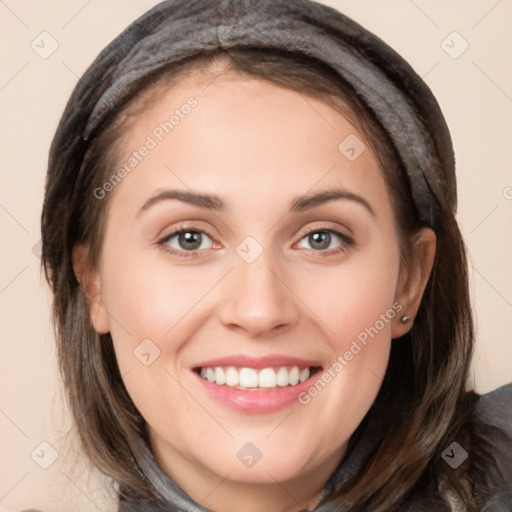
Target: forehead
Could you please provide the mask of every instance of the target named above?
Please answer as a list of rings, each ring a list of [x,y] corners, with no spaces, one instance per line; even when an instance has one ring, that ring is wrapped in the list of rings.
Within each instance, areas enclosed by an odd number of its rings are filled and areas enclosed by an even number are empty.
[[[145,107],[130,118],[128,133],[121,146],[119,166],[132,162],[129,174],[116,188],[115,194],[130,194],[134,200],[144,193],[165,187],[215,191],[243,195],[246,206],[270,197],[297,196],[318,187],[347,185],[357,193],[370,193],[377,200],[388,201],[385,184],[376,160],[363,136],[351,122],[337,110],[322,101],[263,80],[224,74],[207,78],[201,74],[193,72],[168,88],[159,86],[151,97],[144,98]],[[143,152],[143,157],[132,155]]]

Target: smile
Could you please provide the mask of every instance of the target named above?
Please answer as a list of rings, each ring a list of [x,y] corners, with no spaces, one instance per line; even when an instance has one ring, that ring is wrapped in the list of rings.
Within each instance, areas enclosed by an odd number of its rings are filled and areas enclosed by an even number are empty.
[[[321,368],[317,367],[310,367],[288,366],[259,368],[224,366],[217,366],[213,367],[203,367],[196,369],[197,373],[204,379],[219,386],[225,386],[241,390],[274,390],[280,388],[294,386],[303,382]]]
[[[304,359],[286,354],[268,354],[264,356],[258,356],[247,354],[231,354],[231,355],[197,362],[190,368],[200,388],[212,399],[219,404],[244,413],[269,413],[278,411],[298,403],[298,395],[308,389],[321,373],[322,367],[319,359]]]

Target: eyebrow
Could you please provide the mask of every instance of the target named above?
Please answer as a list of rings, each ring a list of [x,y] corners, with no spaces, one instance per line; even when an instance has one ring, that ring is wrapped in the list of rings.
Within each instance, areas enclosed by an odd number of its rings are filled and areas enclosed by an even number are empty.
[[[137,218],[157,203],[168,200],[176,200],[202,208],[217,211],[225,211],[227,208],[227,203],[219,195],[185,191],[174,189],[167,189],[159,192],[147,200],[139,210],[136,215]],[[292,200],[290,207],[290,212],[302,212],[319,206],[327,202],[338,199],[342,199],[356,202],[365,207],[372,216],[376,217],[375,211],[371,205],[366,199],[359,195],[343,189],[331,189],[311,195],[298,196]]]

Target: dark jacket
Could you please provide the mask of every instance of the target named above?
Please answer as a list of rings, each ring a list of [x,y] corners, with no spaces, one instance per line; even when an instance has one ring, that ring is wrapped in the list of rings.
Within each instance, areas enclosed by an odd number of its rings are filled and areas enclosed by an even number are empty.
[[[482,512],[512,512],[512,382],[480,397],[474,413],[486,423],[493,426],[493,440],[497,444],[500,468],[507,481],[507,490],[494,492]],[[124,500],[120,502],[119,512],[211,512],[195,502],[161,470],[151,453],[147,450],[145,460],[141,461],[145,475],[162,496],[160,503],[151,505],[135,501],[129,503]],[[323,496],[314,512],[334,512],[335,508],[324,501],[329,491],[345,482],[361,467],[375,443],[373,433],[377,431],[378,426],[369,424],[350,451],[326,483]],[[412,498],[397,508],[395,512],[457,512],[461,509],[455,503],[449,504],[441,495],[437,479],[433,477],[420,497]],[[448,446],[442,455],[445,461],[455,469],[465,456],[462,446],[453,444]],[[305,509],[297,512],[308,512]]]

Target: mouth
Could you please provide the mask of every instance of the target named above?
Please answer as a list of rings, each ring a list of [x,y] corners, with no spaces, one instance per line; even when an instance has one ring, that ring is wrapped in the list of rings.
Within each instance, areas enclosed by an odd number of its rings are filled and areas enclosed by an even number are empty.
[[[271,366],[262,368],[227,366],[202,366],[193,368],[193,371],[198,374],[201,378],[211,383],[221,387],[230,388],[246,391],[270,391],[294,387],[304,382],[323,369],[319,366],[304,366]]]
[[[284,354],[268,354],[264,356],[255,356],[251,354],[233,354],[229,356],[197,362],[191,369],[200,387],[208,396],[219,404],[243,413],[263,414],[279,411],[298,403],[298,397],[308,389],[318,377],[322,367],[319,360],[308,360]]]

